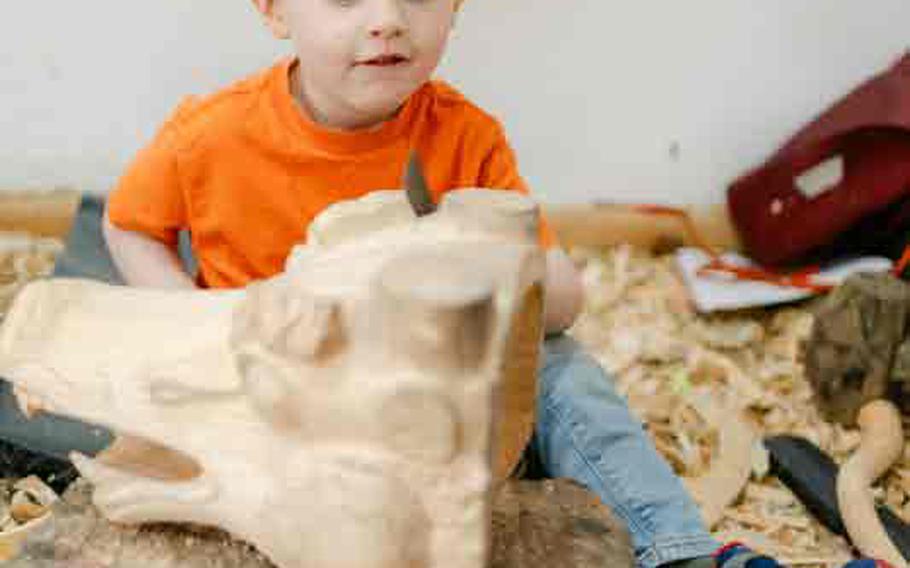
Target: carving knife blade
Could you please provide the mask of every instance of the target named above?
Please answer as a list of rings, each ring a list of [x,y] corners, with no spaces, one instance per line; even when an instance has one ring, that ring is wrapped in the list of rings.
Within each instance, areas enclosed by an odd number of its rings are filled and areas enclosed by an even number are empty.
[[[437,207],[433,201],[429,189],[423,170],[419,155],[416,150],[412,150],[409,155],[404,175],[404,186],[408,200],[416,216],[421,217],[432,213],[436,211]]]

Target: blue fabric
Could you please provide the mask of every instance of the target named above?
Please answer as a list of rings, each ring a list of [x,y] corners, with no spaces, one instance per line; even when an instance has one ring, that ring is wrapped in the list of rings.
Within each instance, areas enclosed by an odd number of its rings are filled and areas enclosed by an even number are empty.
[[[111,257],[105,243],[102,230],[105,199],[101,196],[83,195],[69,234],[66,240],[64,252],[56,260],[53,276],[61,277],[84,278],[114,284],[123,284],[124,282]],[[178,243],[178,255],[189,274],[196,274],[197,263],[191,248],[189,234],[185,231],[180,231]]]
[[[53,276],[60,277],[85,278],[115,284],[122,284],[123,282],[108,252],[102,233],[102,223],[104,207],[104,199],[98,196],[84,195],[81,200],[63,251],[56,261]]]
[[[22,413],[16,400],[11,384],[0,377],[0,439],[37,453],[68,461],[70,452],[74,451],[93,456],[113,443],[113,435],[111,431],[103,427],[82,422],[78,420],[43,412],[29,418]]]
[[[546,476],[571,478],[595,492],[629,527],[638,565],[644,568],[652,568],[674,561],[712,555],[720,546],[709,534],[701,519],[700,513],[680,480],[658,453],[640,421],[634,417],[616,390],[614,381],[593,358],[584,351],[578,342],[567,335],[559,335],[545,340],[538,389],[538,421],[531,447]]]

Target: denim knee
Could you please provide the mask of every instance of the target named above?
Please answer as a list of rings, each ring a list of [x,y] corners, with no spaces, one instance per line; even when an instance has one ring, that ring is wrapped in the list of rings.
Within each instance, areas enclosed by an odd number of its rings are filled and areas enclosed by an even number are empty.
[[[616,389],[616,382],[613,376],[605,371],[601,364],[585,350],[581,344],[570,336],[562,334],[548,338],[545,342],[542,351],[538,388],[539,406],[551,406],[561,400],[574,399],[586,400],[592,397],[604,399],[608,402],[625,406],[625,402]]]

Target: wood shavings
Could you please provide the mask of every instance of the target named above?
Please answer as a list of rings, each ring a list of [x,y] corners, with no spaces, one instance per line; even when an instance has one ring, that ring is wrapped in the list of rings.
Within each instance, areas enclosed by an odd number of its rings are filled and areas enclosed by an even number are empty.
[[[58,500],[57,494],[34,475],[18,480],[0,479],[0,563],[5,563],[18,555],[21,546],[30,539],[45,539],[48,535],[47,527],[51,526],[51,508]]]
[[[714,527],[724,516],[725,509],[735,501],[745,486],[752,470],[752,449],[758,439],[755,430],[734,408],[727,408],[722,411],[717,410],[711,422],[714,429],[719,431],[719,442],[715,455],[710,457],[710,469],[704,474],[696,478],[690,478],[688,485],[690,491],[701,507],[703,519],[708,527]]]
[[[692,326],[695,336],[709,348],[724,349],[735,349],[747,347],[762,340],[764,333],[763,327],[755,321],[739,321],[717,322],[710,324],[696,319]]]
[[[9,514],[18,524],[25,524],[46,514],[52,505],[58,498],[55,492],[36,476],[29,476],[12,484],[9,501]]]
[[[726,387],[735,390],[743,406],[749,406],[755,404],[766,404],[770,402],[765,398],[758,382],[754,380],[730,357],[720,352],[704,348],[695,348],[692,352],[689,364],[693,372],[715,378],[724,383]]]
[[[63,251],[63,242],[54,239],[34,237],[23,233],[6,233],[0,232],[0,322],[17,293],[26,283],[37,278],[49,276],[52,272],[57,256]]]
[[[585,267],[588,307],[571,332],[615,375],[619,392],[626,396],[633,411],[642,419],[659,450],[682,478],[694,478],[706,473],[719,457],[721,445],[717,425],[698,416],[697,398],[708,395],[723,404],[738,404],[761,436],[788,433],[803,436],[815,442],[838,462],[842,464],[859,442],[857,432],[823,420],[813,403],[813,393],[803,371],[802,348],[811,331],[813,299],[797,305],[719,315],[698,315],[680,299],[682,287],[670,256],[656,257],[640,249],[624,246],[599,251],[573,250],[573,257]],[[739,540],[790,565],[810,568],[839,567],[853,556],[847,542],[822,527],[780,481],[766,476],[767,468],[761,465],[761,455],[749,454],[750,477],[738,497],[721,511],[713,532],[720,541]],[[881,497],[899,515],[910,521],[910,452],[905,451],[903,459],[881,483]]]

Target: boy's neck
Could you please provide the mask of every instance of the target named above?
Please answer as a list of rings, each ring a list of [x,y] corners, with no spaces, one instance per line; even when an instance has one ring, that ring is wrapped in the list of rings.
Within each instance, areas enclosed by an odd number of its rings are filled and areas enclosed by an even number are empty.
[[[299,65],[295,63],[289,70],[290,75],[289,79],[291,94],[301,111],[314,123],[330,129],[345,131],[370,131],[379,129],[382,125],[395,117],[400,109],[400,107],[390,114],[386,116],[373,117],[357,116],[353,114],[346,116],[331,116],[327,113],[316,108],[310,101],[300,76]]]

